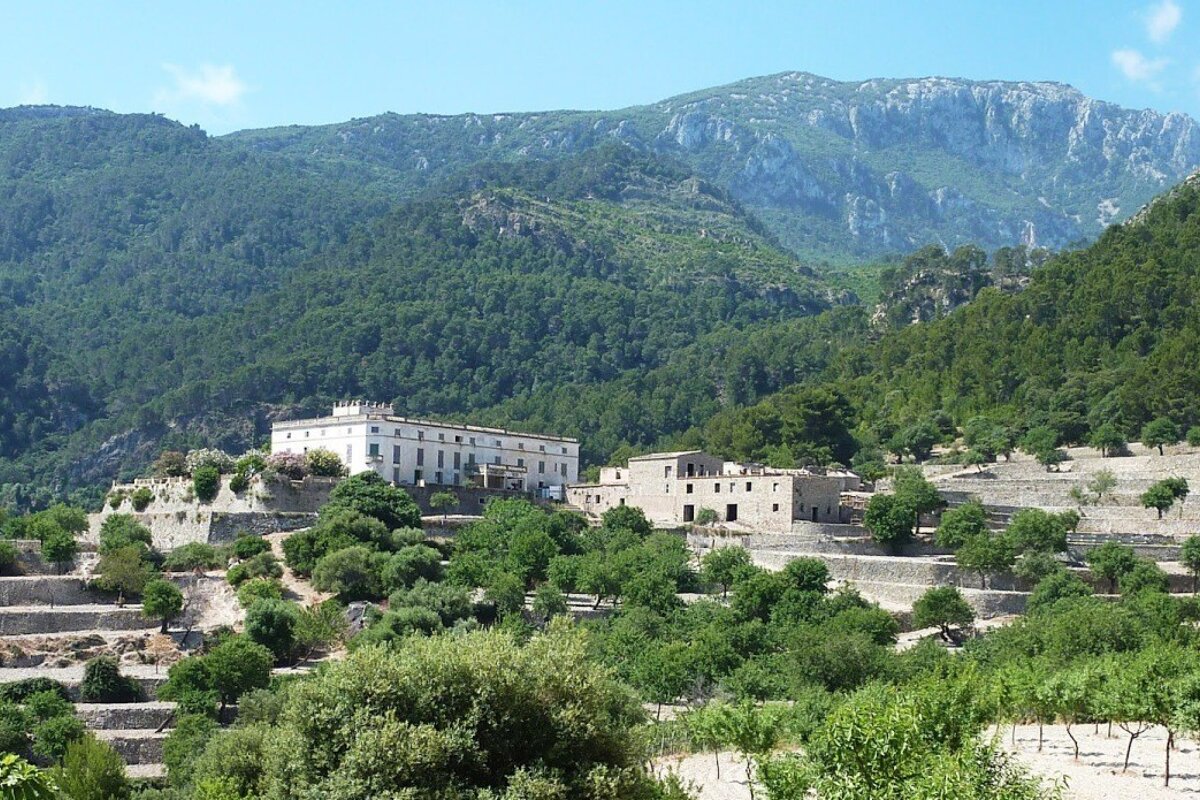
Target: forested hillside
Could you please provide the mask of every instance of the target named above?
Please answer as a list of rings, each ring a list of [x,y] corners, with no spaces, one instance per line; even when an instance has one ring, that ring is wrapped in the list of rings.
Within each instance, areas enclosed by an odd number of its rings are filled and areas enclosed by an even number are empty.
[[[371,187],[370,177],[351,169],[301,168],[289,160],[253,154],[157,117],[126,117],[99,112],[11,112],[0,125],[0,217],[5,223],[0,266],[0,358],[11,382],[0,396],[0,480],[6,501],[27,503],[50,494],[97,486],[144,464],[165,443],[246,446],[264,434],[270,414],[318,410],[337,397],[394,398],[406,412],[448,415],[470,413],[548,386],[606,381],[663,364],[671,353],[707,334],[817,313],[836,299],[726,195],[677,164],[612,143],[562,163],[479,167],[398,208]]]

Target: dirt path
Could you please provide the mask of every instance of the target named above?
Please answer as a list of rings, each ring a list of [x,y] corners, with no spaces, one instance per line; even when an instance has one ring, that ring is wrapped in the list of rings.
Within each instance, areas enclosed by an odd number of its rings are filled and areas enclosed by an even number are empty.
[[[717,777],[717,763],[712,753],[705,753],[669,756],[656,760],[654,764],[655,774],[662,777],[672,774],[678,775],[696,800],[750,800],[751,795],[746,780],[745,762],[734,752],[721,752],[719,756],[721,777]]]
[[[291,535],[301,531],[286,531],[267,535],[264,537],[270,544],[273,552],[283,567],[283,576],[281,580],[285,590],[291,598],[304,606],[310,606],[321,602],[333,596],[316,591],[307,580],[299,578],[291,569],[286,566],[282,545],[283,541]]]

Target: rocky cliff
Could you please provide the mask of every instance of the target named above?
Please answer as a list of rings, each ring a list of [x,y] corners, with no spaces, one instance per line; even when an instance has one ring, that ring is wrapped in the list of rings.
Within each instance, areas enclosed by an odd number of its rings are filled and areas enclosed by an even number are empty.
[[[615,139],[637,148],[674,156],[754,210],[784,243],[799,252],[833,258],[905,252],[934,241],[951,247],[972,241],[988,249],[1011,244],[1055,248],[1097,235],[1200,166],[1200,129],[1188,115],[1128,109],[1087,97],[1071,87],[1055,83],[979,82],[942,78],[841,82],[797,72],[752,79],[619,111],[444,116],[391,114],[330,126],[242,132],[228,139],[255,148],[288,152],[298,158],[369,163],[402,193],[413,193],[477,161],[551,158]]]

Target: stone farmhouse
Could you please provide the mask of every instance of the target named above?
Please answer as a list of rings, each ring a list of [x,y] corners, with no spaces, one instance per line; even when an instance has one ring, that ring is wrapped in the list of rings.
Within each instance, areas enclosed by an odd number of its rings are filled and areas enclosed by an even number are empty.
[[[641,508],[652,523],[668,528],[695,522],[702,509],[712,509],[717,521],[754,530],[781,532],[791,531],[794,522],[838,523],[848,521],[842,502],[843,493],[861,490],[861,478],[850,471],[809,469],[775,469],[761,465],[726,462],[700,450],[651,454],[629,459],[628,466],[604,468],[598,483],[571,485],[566,492],[568,503],[594,516],[618,505],[629,505]]]
[[[397,416],[389,404],[341,401],[334,406],[331,416],[274,423],[272,428],[271,451],[302,453],[322,447],[339,455],[352,474],[373,470],[396,485],[464,487],[532,493],[546,499],[563,499],[566,486],[578,479],[579,444],[575,439]]]

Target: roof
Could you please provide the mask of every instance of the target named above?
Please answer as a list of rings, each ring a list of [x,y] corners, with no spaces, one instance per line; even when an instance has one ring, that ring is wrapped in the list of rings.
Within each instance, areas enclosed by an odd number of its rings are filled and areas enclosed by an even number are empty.
[[[689,455],[705,455],[716,460],[716,456],[709,456],[701,450],[689,450],[687,451],[682,451],[654,453],[628,458],[630,462],[635,461],[671,459]]]

